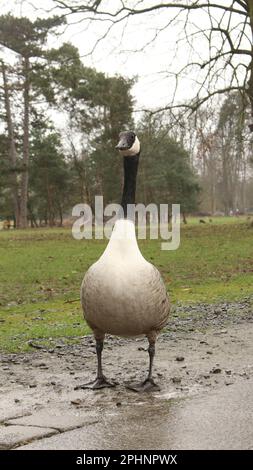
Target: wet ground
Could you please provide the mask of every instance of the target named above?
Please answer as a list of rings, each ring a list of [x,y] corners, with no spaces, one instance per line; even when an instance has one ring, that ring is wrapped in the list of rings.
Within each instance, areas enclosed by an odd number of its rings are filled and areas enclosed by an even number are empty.
[[[154,377],[161,387],[161,391],[150,394],[137,394],[125,388],[124,382],[140,380],[145,377],[148,361],[147,344],[144,338],[130,339],[108,338],[104,351],[104,364],[105,374],[118,382],[117,388],[95,391],[78,389],[79,385],[93,378],[96,366],[96,358],[92,337],[84,337],[78,344],[67,346],[59,341],[47,350],[37,349],[40,345],[34,342],[34,353],[16,355],[2,354],[0,376],[0,449],[14,448],[23,449],[183,449],[199,448],[212,449],[253,449],[253,327],[252,300],[246,299],[241,303],[185,307],[178,306],[167,332],[163,333],[158,340]]]

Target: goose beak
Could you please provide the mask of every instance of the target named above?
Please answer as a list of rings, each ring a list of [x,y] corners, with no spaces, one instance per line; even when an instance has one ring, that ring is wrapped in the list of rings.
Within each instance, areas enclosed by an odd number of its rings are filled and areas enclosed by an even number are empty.
[[[117,144],[115,148],[122,151],[122,150],[126,150],[129,149],[129,146],[127,142],[125,137],[121,138],[118,144]]]

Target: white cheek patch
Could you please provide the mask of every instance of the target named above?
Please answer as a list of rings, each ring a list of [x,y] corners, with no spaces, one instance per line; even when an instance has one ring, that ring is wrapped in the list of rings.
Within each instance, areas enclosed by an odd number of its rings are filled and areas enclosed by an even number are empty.
[[[135,140],[131,148],[126,150],[122,150],[121,152],[123,156],[132,156],[137,155],[140,151],[140,143],[138,138],[136,135]]]

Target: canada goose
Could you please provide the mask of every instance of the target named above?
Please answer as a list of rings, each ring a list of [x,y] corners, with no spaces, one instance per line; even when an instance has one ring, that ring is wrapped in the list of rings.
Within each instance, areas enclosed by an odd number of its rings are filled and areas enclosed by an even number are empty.
[[[134,221],[129,219],[127,213],[127,205],[135,203],[136,180],[140,151],[140,143],[135,133],[131,131],[120,132],[119,142],[116,147],[123,157],[124,169],[124,185],[121,205],[123,209],[124,217],[116,221],[110,240],[104,252],[97,262],[90,267],[84,277],[81,288],[81,300],[85,319],[95,335],[98,366],[96,381],[80,387],[96,389],[116,385],[108,381],[103,374],[101,359],[105,334],[124,336],[133,336],[146,335],[149,342],[149,370],[147,379],[139,385],[129,383],[127,387],[136,391],[159,390],[152,377],[152,369],[157,335],[167,322],[170,306],[165,286],[158,270],[151,264],[145,260],[139,249],[136,238]]]

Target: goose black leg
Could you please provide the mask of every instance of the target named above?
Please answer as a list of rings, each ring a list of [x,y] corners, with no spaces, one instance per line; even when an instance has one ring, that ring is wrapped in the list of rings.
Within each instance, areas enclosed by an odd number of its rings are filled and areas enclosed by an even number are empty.
[[[96,341],[97,364],[97,375],[95,380],[86,384],[80,385],[76,387],[75,386],[75,390],[80,389],[92,389],[94,390],[103,388],[108,387],[113,387],[117,384],[113,382],[109,382],[103,374],[102,367],[102,355],[104,340],[104,335],[103,337],[99,336],[100,337],[95,337]]]
[[[136,392],[138,392],[159,391],[160,387],[154,382],[152,375],[153,367],[153,363],[155,354],[155,350],[156,334],[152,333],[153,334],[147,335],[147,336],[149,343],[148,351],[149,355],[149,369],[148,376],[145,381],[139,384],[126,384],[127,388],[128,388]]]

